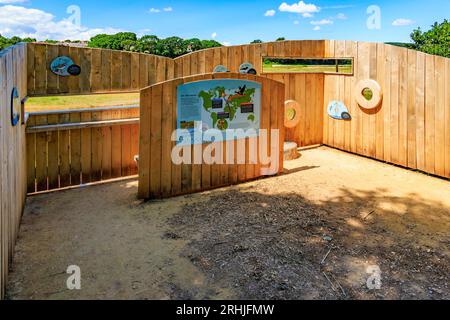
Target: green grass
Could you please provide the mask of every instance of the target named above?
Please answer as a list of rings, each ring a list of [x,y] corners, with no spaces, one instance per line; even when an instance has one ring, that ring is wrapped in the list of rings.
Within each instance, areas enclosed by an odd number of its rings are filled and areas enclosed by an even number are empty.
[[[265,64],[263,67],[263,72],[266,73],[296,73],[294,72],[301,73],[336,73],[336,66],[332,65],[290,65]],[[339,73],[352,74],[352,66],[348,65],[339,65]]]
[[[83,109],[116,106],[124,106],[139,105],[139,93],[127,93],[125,94],[107,94],[91,95],[69,96],[54,96],[30,98],[26,104],[26,112],[32,112],[60,110]]]

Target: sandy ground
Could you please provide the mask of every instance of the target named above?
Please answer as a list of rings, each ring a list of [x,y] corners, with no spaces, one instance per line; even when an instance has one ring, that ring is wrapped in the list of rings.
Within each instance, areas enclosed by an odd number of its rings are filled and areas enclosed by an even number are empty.
[[[302,158],[286,164],[286,175],[204,193],[156,202],[136,201],[137,181],[130,181],[36,196],[29,198],[17,246],[7,296],[11,299],[406,299],[450,299],[450,183],[446,181],[323,147],[302,152]],[[68,291],[66,285],[68,265],[80,266],[82,274],[82,290]],[[367,281],[380,278],[380,290],[368,289]]]

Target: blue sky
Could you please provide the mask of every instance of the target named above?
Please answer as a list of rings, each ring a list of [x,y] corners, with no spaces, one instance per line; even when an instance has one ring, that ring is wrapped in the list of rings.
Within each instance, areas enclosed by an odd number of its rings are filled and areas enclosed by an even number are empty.
[[[183,0],[142,1],[68,0],[53,1],[47,0],[0,0],[0,33],[6,36],[16,35],[42,38],[87,38],[99,32],[111,33],[119,31],[131,31],[140,34],[155,34],[160,37],[177,36],[185,38],[197,37],[204,39],[213,39],[226,44],[236,44],[247,43],[255,39],[270,41],[280,37],[291,39],[340,39],[374,41],[408,41],[410,32],[419,26],[426,29],[434,22],[450,18],[450,0],[413,1],[395,1],[391,0],[365,1],[341,0],[343,1],[309,0],[304,2],[293,0],[228,1],[222,0],[209,1],[205,0],[191,1]],[[381,29],[371,29],[367,28],[367,20],[372,15],[367,13],[367,8],[372,5],[379,6],[381,15]],[[66,10],[71,5],[76,5],[80,8],[81,26]]]

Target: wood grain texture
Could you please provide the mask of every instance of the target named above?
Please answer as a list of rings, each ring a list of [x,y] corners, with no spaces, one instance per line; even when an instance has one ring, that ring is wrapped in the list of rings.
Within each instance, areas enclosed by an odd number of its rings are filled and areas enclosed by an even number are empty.
[[[17,88],[20,100],[27,96],[27,86],[34,86],[34,72],[27,71],[27,65],[36,67],[34,58],[28,60],[35,52],[27,52],[26,44],[18,44],[0,52],[0,105],[4,108],[0,120],[0,237],[0,299],[4,298],[6,285],[14,251],[14,247],[18,232],[25,201],[27,190],[35,188],[35,181],[28,179],[26,173],[28,168],[34,165],[34,158],[27,159],[26,154],[35,148],[34,137],[30,139],[30,148],[25,145],[25,128],[21,120],[15,128],[11,124],[10,107],[11,103],[10,99],[13,88]],[[46,52],[41,50],[38,62],[46,63]],[[47,82],[46,73],[39,75],[41,81]]]
[[[120,120],[139,118],[139,108],[135,107],[112,108],[41,113],[31,113],[29,117],[26,146],[27,150],[27,170],[28,192],[55,190],[61,188],[107,180],[113,178],[125,177],[137,174],[137,165],[133,159],[139,152],[139,120],[132,124],[122,124]],[[38,130],[38,133],[31,131],[51,124],[62,126],[56,130],[48,129]],[[84,125],[84,123],[101,123],[107,120],[104,124],[98,126],[90,125]],[[69,128],[63,127],[69,124],[75,124]]]
[[[257,76],[242,75],[234,73],[225,74],[204,74],[172,80],[157,84],[141,91],[141,117],[145,122],[140,128],[140,158],[139,197],[144,198],[162,198],[195,192],[251,180],[261,177],[261,172],[255,169],[262,167],[254,153],[259,150],[259,139],[244,139],[235,144],[233,152],[228,153],[222,150],[231,150],[228,142],[221,142],[185,147],[182,151],[190,154],[191,163],[173,164],[171,155],[175,144],[170,139],[177,126],[176,116],[178,113],[176,88],[181,84],[204,80],[217,79],[236,79],[256,81],[262,84],[261,129],[270,130],[280,130],[279,139],[268,147],[280,165],[273,174],[281,173],[283,167],[284,111],[285,87],[283,83]],[[218,161],[210,164],[194,157],[194,151],[202,152],[210,149]],[[235,162],[237,150],[241,145],[244,149],[242,162]]]
[[[324,86],[324,109],[323,143],[336,148],[366,156],[443,177],[449,178],[448,128],[450,124],[448,115],[449,101],[448,83],[449,75],[449,59],[430,55],[415,51],[380,43],[375,45],[366,43],[347,41],[345,55],[335,49],[343,45],[343,41],[327,41],[326,56],[333,58],[355,56],[355,76],[339,76],[325,75]],[[354,93],[347,86],[355,87],[356,82],[365,79],[374,79],[381,85],[383,92],[383,100],[379,107],[372,113],[355,104]],[[347,123],[331,119],[326,113],[326,107],[330,100],[342,99],[349,108],[353,120]],[[344,130],[345,141],[342,145],[342,130]],[[350,127],[350,132],[346,131],[346,124]],[[346,142],[350,138],[350,145]]]

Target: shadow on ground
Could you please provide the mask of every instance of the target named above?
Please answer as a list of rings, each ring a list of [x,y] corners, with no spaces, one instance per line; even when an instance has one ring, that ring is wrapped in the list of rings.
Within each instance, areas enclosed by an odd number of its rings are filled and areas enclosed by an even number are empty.
[[[161,201],[141,202],[136,199],[137,181],[129,181],[37,196],[29,198],[19,237],[7,294],[10,299],[449,299],[450,189],[448,182],[331,150],[322,148],[304,152],[303,157],[288,168],[290,174],[214,191]],[[79,265],[82,271],[82,291],[68,291],[66,268],[71,265]],[[380,270],[381,288],[377,290],[368,289],[367,280],[374,279],[376,267]]]

